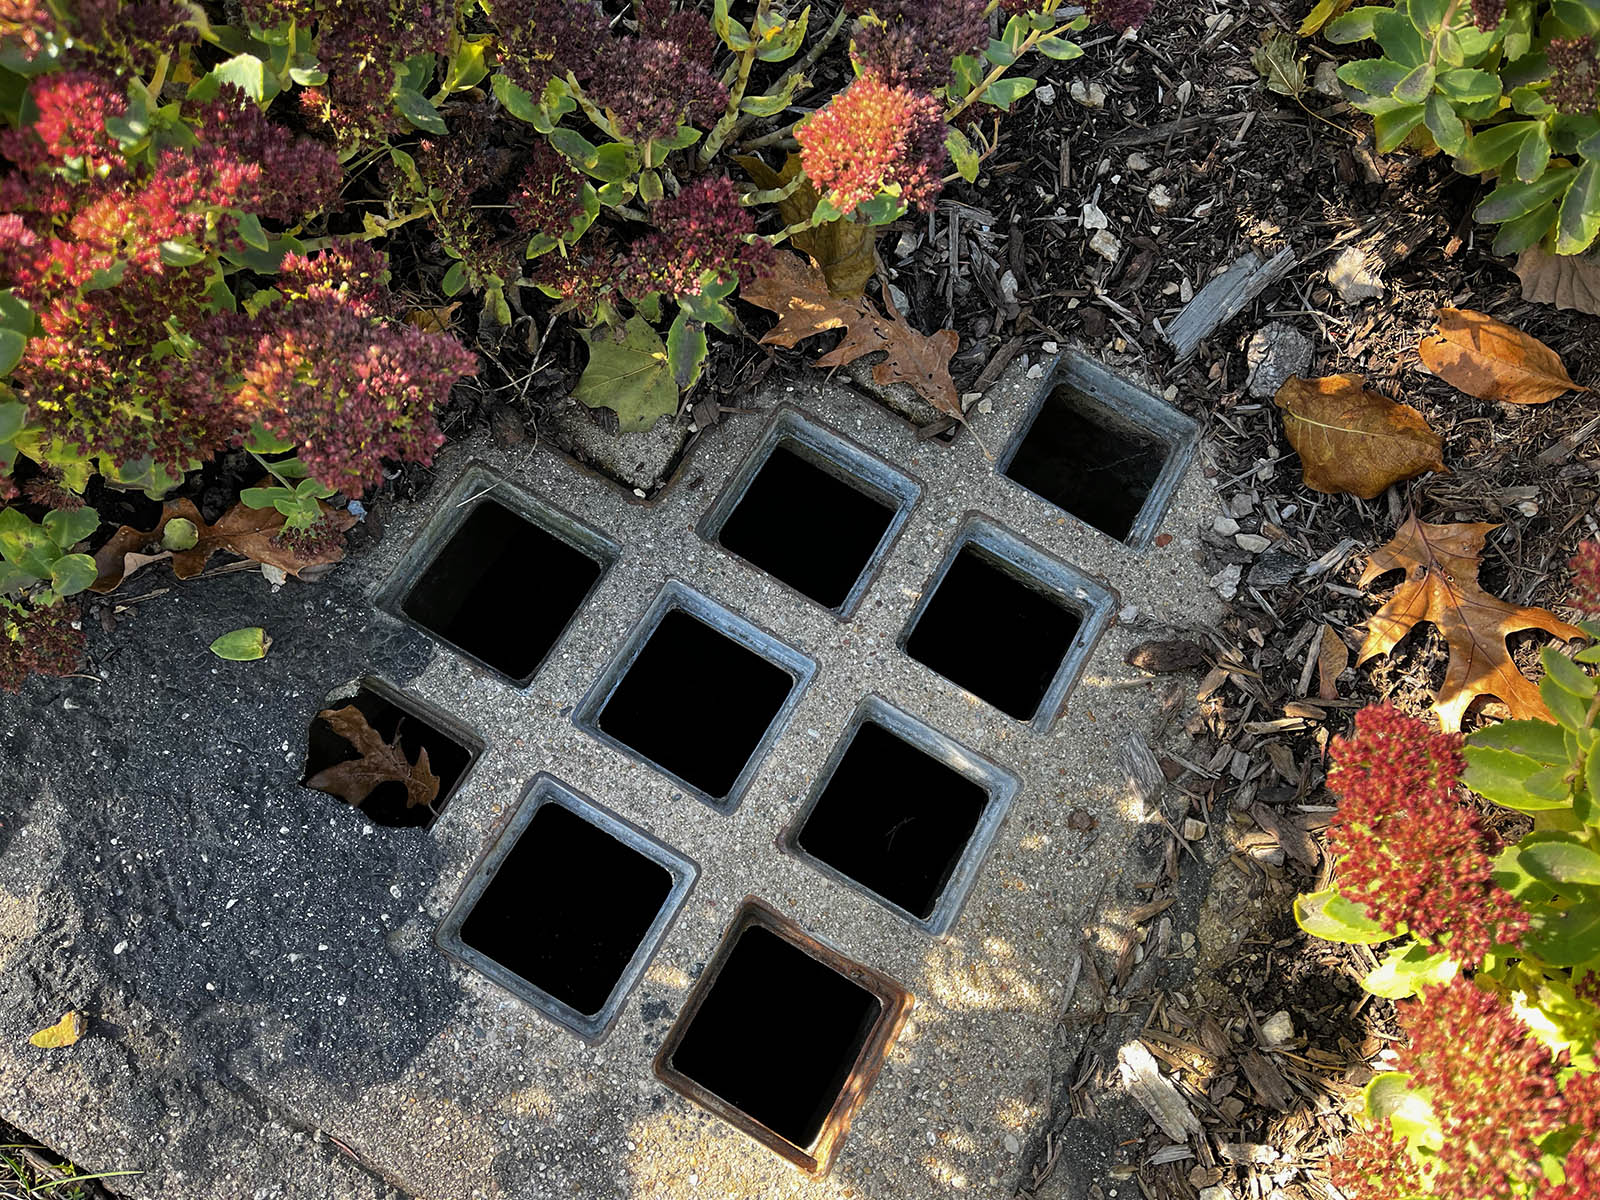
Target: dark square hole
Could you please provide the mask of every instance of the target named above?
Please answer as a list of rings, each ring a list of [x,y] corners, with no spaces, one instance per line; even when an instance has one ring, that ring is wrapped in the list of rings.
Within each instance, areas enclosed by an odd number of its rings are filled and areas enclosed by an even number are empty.
[[[581,1014],[592,1017],[604,1007],[670,894],[674,880],[666,868],[560,804],[542,803],[463,923],[460,940]]]
[[[878,996],[765,927],[754,925],[743,928],[682,1034],[670,1059],[670,1067],[802,1150],[816,1141],[883,1009]]]
[[[723,526],[718,540],[726,548],[825,607],[838,608],[845,603],[894,518],[896,509],[838,473],[798,454],[781,443],[774,447]]]
[[[1006,713],[1025,722],[1033,717],[1062,664],[1081,623],[1081,617],[1059,597],[1030,584],[986,554],[969,545],[961,549],[935,588],[906,643],[906,653]]]
[[[795,685],[795,680],[781,668],[696,617],[674,607],[661,619],[599,713],[597,724],[606,734],[712,797],[727,797]]]
[[[1112,416],[1071,386],[1059,386],[1046,398],[1004,473],[1024,487],[1119,541],[1128,537],[1167,459],[1169,446],[1132,422]]]
[[[407,616],[446,641],[520,683],[531,679],[604,570],[600,562],[494,500],[484,500],[474,508],[409,589],[401,606]]]
[[[408,806],[406,785],[396,780],[379,783],[358,807],[375,824],[393,827],[427,827],[435,821],[476,756],[476,750],[409,709],[363,685],[352,699],[335,702],[329,708],[356,707],[382,740],[398,746],[408,763],[416,763],[424,749],[428,754],[429,768],[441,781],[437,795],[431,806]],[[362,758],[358,750],[319,715],[311,723],[303,783],[332,766]]]
[[[877,723],[861,724],[795,839],[802,850],[895,905],[923,919],[929,918],[988,805],[987,790]]]

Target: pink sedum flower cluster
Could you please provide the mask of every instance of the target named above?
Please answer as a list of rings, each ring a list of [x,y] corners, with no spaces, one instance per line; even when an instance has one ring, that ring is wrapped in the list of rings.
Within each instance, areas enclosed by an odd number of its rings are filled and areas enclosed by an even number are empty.
[[[695,295],[701,291],[700,279],[707,270],[723,280],[735,276],[747,283],[770,265],[773,251],[765,242],[747,242],[756,225],[748,210],[741,205],[737,190],[727,177],[705,177],[683,188],[676,196],[661,200],[650,214],[657,228],[634,243],[622,268],[622,291],[631,297],[659,291],[673,295]]]
[[[891,85],[903,85],[928,92],[948,84],[953,77],[952,61],[959,55],[974,53],[988,44],[987,0],[878,0],[862,18],[852,40],[851,55],[862,74],[872,73]]]
[[[841,212],[847,214],[885,190],[895,189],[909,206],[925,207],[940,193],[946,154],[942,108],[933,96],[905,85],[888,83],[875,74],[864,74],[795,132],[800,145],[804,172]]]
[[[1466,966],[1477,965],[1494,945],[1513,943],[1528,927],[1527,915],[1510,895],[1492,882],[1491,845],[1475,814],[1457,797],[1457,784],[1464,765],[1460,734],[1434,733],[1426,724],[1386,706],[1372,706],[1357,713],[1354,736],[1336,741],[1328,784],[1341,799],[1328,833],[1330,851],[1341,860],[1340,885],[1343,894],[1364,906],[1372,918],[1391,929],[1404,928],[1446,946],[1453,957]]]
[[[17,692],[30,673],[60,676],[77,671],[87,641],[80,624],[78,605],[71,603],[60,603],[42,608],[19,608],[0,600],[0,692]]]

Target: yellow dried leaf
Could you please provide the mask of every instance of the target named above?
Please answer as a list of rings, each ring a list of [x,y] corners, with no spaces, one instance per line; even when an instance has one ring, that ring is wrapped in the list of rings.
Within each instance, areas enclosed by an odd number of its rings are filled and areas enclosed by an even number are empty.
[[[1329,494],[1347,493],[1371,499],[1396,482],[1443,469],[1440,440],[1416,409],[1395,402],[1365,386],[1364,375],[1352,374],[1313,379],[1289,378],[1275,396],[1275,404],[1282,411],[1286,436],[1301,458],[1305,486]]]
[[[1436,332],[1420,341],[1419,356],[1426,369],[1458,389],[1477,398],[1516,404],[1543,404],[1570,390],[1589,391],[1571,380],[1558,354],[1536,338],[1479,312],[1447,308],[1439,311]]]
[[[36,1047],[48,1049],[69,1047],[75,1044],[83,1034],[86,1025],[80,1014],[75,1011],[69,1011],[54,1025],[37,1032],[30,1037],[30,1044]]]

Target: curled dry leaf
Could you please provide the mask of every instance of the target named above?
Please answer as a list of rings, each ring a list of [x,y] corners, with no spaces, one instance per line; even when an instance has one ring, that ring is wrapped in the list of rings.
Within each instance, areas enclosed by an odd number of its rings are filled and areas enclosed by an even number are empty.
[[[1571,309],[1600,316],[1600,258],[1592,251],[1577,255],[1553,255],[1536,245],[1521,252],[1513,269],[1521,282],[1522,297],[1532,302],[1553,304],[1556,308]]]
[[[414,765],[407,757],[398,740],[385,741],[358,707],[349,704],[343,708],[324,710],[317,715],[357,751],[361,757],[332,765],[307,779],[305,786],[337,796],[357,808],[383,783],[396,782],[404,784],[407,794],[406,808],[430,806],[438,796],[441,780],[432,772],[427,749],[422,748]]]
[[[1319,699],[1334,700],[1338,698],[1337,679],[1349,664],[1349,650],[1337,631],[1331,625],[1324,625],[1318,649],[1317,670]]]
[[[1481,399],[1517,404],[1543,404],[1570,390],[1588,391],[1571,380],[1558,354],[1536,338],[1477,311],[1448,308],[1439,310],[1436,332],[1420,341],[1419,356],[1428,371],[1468,394]]]
[[[1392,484],[1431,471],[1443,471],[1440,440],[1416,409],[1393,401],[1366,387],[1363,375],[1353,374],[1311,379],[1292,377],[1276,392],[1275,403],[1282,412],[1287,438],[1301,458],[1305,485],[1322,493],[1347,493],[1372,499]]]
[[[797,233],[789,240],[796,249],[811,256],[825,276],[830,294],[847,299],[862,297],[866,285],[876,271],[876,228],[866,223],[840,218]],[[795,189],[776,204],[785,227],[810,219],[821,198],[810,181],[801,177],[801,158],[791,152],[780,171],[775,171],[755,155],[734,156],[736,161],[761,188],[781,190],[793,184]]]
[[[845,338],[837,348],[815,361],[817,366],[841,366],[874,351],[884,351],[885,359],[873,367],[873,379],[880,384],[907,383],[945,415],[962,422],[965,418],[948,365],[959,344],[959,336],[952,330],[942,330],[929,337],[912,328],[890,304],[888,317],[879,315],[865,298],[843,299],[830,294],[822,272],[814,262],[780,250],[772,273],[740,289],[740,298],[779,314],[779,323],[761,339],[762,343],[791,347],[804,338],[835,328],[845,328]]]
[[[151,530],[141,531],[125,524],[93,555],[100,573],[90,590],[102,594],[114,590],[128,576],[146,564],[170,558],[177,578],[186,580],[202,573],[213,552],[228,551],[277,568],[312,582],[345,556],[342,542],[312,555],[303,554],[276,539],[286,518],[273,508],[251,509],[239,502],[212,525],[206,524],[192,501],[181,499],[167,502],[160,520]],[[162,550],[163,536],[170,522],[183,519],[194,525],[196,537],[190,548],[174,551]],[[341,533],[354,526],[355,518],[345,510],[323,506],[324,520]]]
[[[1544,609],[1511,605],[1483,591],[1478,582],[1481,553],[1487,533],[1499,526],[1485,523],[1438,525],[1409,517],[1391,541],[1374,553],[1359,582],[1363,588],[1390,571],[1405,570],[1405,581],[1371,619],[1358,663],[1389,652],[1421,622],[1432,622],[1449,643],[1450,657],[1445,680],[1436,697],[1435,711],[1445,731],[1458,730],[1468,708],[1478,696],[1493,695],[1507,705],[1513,719],[1551,719],[1537,687],[1519,672],[1507,648],[1509,634],[1537,628],[1565,641],[1585,637],[1583,631]]]

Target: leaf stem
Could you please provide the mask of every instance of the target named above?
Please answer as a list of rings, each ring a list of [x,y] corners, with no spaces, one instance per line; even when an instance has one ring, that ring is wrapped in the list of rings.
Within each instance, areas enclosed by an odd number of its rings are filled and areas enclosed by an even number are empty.
[[[963,100],[945,114],[945,122],[950,123],[985,94],[991,87],[1003,77],[1009,68],[1024,57],[1027,52],[1047,37],[1056,37],[1070,29],[1070,21],[1048,31],[1035,30],[1030,33],[1018,49],[1011,62],[995,66],[983,80],[969,92]]]
[[[724,113],[702,144],[698,157],[698,163],[703,168],[708,166],[733,132],[740,115],[739,111],[757,55],[760,43],[757,35],[752,33],[752,46],[741,52],[737,64],[737,70]],[[756,18],[752,28],[757,28],[770,10],[772,0],[759,0]]]

